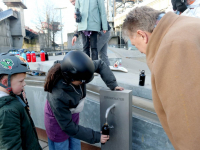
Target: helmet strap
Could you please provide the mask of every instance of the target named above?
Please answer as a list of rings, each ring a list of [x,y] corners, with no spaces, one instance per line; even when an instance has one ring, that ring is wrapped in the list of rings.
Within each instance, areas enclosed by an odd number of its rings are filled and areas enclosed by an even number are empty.
[[[5,89],[9,92],[13,91],[12,90],[11,85],[11,75],[8,75],[8,87]]]
[[[0,82],[0,86],[6,89],[8,88],[8,87],[4,85],[1,83]]]
[[[11,83],[11,75],[8,75],[8,86],[6,86],[1,83],[0,84],[1,87],[5,88],[8,92],[12,92]],[[2,78],[2,77],[1,76],[1,78]]]

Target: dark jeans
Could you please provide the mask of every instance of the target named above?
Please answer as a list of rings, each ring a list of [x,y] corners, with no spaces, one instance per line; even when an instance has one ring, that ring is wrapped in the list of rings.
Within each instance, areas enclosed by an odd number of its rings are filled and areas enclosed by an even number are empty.
[[[110,31],[108,31],[105,33],[104,34],[102,30],[101,32],[101,35],[98,36],[97,49],[99,54],[99,58],[102,60],[109,66],[110,64],[107,53],[108,45],[108,43],[110,39]]]
[[[91,56],[92,60],[98,60],[98,56],[97,45],[97,38],[98,32],[92,31],[92,35],[91,33],[90,37],[86,36],[82,33],[83,50],[90,58],[90,46],[91,48]]]

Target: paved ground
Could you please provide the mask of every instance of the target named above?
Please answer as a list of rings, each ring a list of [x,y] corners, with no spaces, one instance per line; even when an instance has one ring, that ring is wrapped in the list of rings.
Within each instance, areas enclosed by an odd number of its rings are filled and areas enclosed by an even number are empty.
[[[39,140],[39,142],[41,146],[43,149],[44,150],[49,150],[48,143],[43,141]]]
[[[145,70],[145,72],[147,76],[151,74],[149,69],[146,63],[146,56],[147,55],[143,54],[137,50],[126,50],[121,48],[117,48],[109,47],[108,52],[108,57],[111,58],[122,58],[122,66],[123,66],[128,69],[128,71],[132,73],[137,73],[141,71],[139,70]]]

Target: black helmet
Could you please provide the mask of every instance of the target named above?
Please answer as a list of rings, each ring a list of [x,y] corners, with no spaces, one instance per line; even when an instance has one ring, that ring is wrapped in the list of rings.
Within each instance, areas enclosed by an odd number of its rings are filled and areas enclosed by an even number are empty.
[[[19,73],[22,73],[29,72],[28,66],[25,62],[24,60],[23,62],[23,58],[17,57],[15,55],[8,53],[1,53],[0,56],[0,80],[3,76],[4,75],[8,75],[8,87],[7,87],[4,85],[0,83],[0,87],[1,86],[5,88],[10,92],[11,90],[11,85],[10,81],[11,75]]]
[[[91,81],[94,77],[94,69],[95,71],[94,65],[92,61],[84,52],[80,51],[70,51],[70,52],[66,54],[61,63],[61,70],[64,77],[69,83],[73,81],[81,81],[87,83]]]

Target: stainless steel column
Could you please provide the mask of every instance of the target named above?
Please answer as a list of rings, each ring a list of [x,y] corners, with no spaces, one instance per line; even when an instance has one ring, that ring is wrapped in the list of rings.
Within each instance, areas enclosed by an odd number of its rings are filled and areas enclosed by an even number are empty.
[[[105,144],[101,146],[101,150],[131,150],[132,148],[132,91],[128,90],[120,91],[100,90],[100,109],[101,127],[103,126],[106,121],[105,118],[107,108],[111,106],[116,105],[110,110],[107,120],[109,126],[113,127],[115,127],[110,129],[110,137],[109,141]]]

